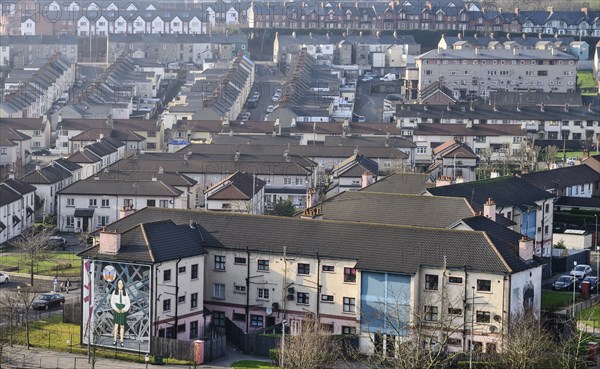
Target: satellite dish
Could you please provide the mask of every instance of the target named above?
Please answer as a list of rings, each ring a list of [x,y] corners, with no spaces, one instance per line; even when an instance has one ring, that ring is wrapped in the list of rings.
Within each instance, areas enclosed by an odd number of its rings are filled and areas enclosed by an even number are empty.
[[[267,315],[271,315],[273,313],[273,309],[271,307],[267,307],[266,309],[266,313]]]

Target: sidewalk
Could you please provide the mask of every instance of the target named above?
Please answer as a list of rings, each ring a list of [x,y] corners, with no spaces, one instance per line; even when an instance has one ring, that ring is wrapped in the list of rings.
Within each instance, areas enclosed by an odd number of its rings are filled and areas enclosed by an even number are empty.
[[[0,364],[0,368],[13,369],[21,368],[62,369],[91,369],[92,365],[88,363],[87,356],[83,355],[51,351],[35,348],[28,350],[22,346],[15,346],[13,347],[4,347],[2,360]],[[228,350],[226,356],[216,360],[207,365],[199,365],[198,368],[213,369],[230,368],[233,363],[242,360],[248,360],[269,361],[268,358],[245,355],[234,350]],[[135,362],[123,361],[100,357],[96,361],[95,368],[126,369],[141,369],[146,368],[146,364],[142,362],[137,363]],[[167,365],[156,366],[150,363],[148,367],[171,369],[193,368],[193,365]],[[143,354],[140,361],[144,360]]]

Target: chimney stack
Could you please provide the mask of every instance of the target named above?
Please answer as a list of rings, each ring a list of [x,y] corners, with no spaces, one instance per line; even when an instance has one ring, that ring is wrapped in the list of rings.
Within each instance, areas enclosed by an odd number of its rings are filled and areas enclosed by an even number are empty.
[[[119,252],[121,244],[121,234],[116,231],[115,232],[107,231],[104,229],[100,231],[99,249],[99,253],[104,254],[111,254],[115,255]]]
[[[119,218],[117,219],[121,219],[134,213],[135,211],[133,208],[133,206],[122,206],[124,207],[119,210]]]
[[[533,240],[528,239],[524,236],[522,236],[522,237],[519,241],[519,257],[525,261],[532,260],[534,252],[533,247]]]
[[[496,221],[496,205],[492,198],[488,198],[487,202],[484,205],[483,215],[493,221]]]
[[[374,183],[375,181],[375,177],[372,172],[368,171],[364,171],[362,175],[361,188],[364,188]]]
[[[312,187],[307,189],[307,199],[306,204],[307,208],[311,208],[316,206],[317,205],[319,201],[318,190],[315,188],[313,188]]]

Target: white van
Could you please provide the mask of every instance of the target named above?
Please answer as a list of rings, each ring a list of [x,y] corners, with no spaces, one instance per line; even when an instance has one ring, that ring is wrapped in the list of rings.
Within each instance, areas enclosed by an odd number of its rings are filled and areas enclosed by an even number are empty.
[[[380,78],[380,81],[393,81],[397,79],[396,76],[397,75],[393,73],[389,73],[384,76]]]

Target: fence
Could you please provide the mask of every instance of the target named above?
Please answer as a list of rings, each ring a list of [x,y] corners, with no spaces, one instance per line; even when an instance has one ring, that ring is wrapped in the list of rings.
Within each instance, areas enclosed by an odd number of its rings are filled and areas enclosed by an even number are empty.
[[[553,274],[566,272],[572,269],[575,261],[579,264],[589,264],[590,260],[590,250],[583,250],[583,251],[563,257],[554,257],[552,260],[552,272]]]
[[[194,358],[194,343],[191,341],[182,341],[169,338],[155,337],[151,339],[151,351],[152,355],[166,357],[181,360],[186,360],[192,362]],[[202,339],[204,342],[204,362],[209,362],[217,358],[224,356],[226,352],[226,341],[225,336],[216,336],[209,339]]]
[[[63,323],[70,323],[74,324],[81,325],[82,321],[82,307],[80,301],[74,301],[76,302],[71,302],[63,304]]]

